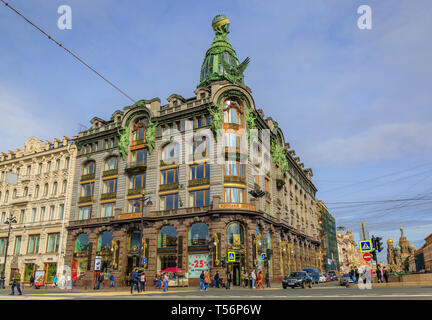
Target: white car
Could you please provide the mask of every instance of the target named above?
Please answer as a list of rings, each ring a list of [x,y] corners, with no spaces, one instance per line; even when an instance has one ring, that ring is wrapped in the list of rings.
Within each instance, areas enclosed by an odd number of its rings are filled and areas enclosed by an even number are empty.
[[[319,282],[322,283],[326,282],[326,278],[322,273],[319,278]]]

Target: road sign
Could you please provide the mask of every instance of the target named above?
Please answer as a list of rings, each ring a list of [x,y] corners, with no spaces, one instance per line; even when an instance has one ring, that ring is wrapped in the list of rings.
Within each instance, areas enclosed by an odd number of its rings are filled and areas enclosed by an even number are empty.
[[[369,253],[367,252],[363,254],[363,259],[368,262],[372,260],[372,255]]]
[[[262,253],[261,256],[261,260],[264,261],[266,260],[266,253]]]
[[[147,264],[147,258],[144,257],[142,260],[142,264],[145,265]]]
[[[372,241],[370,240],[361,240],[363,241],[359,241],[360,249],[361,252],[369,252],[373,251]]]
[[[230,262],[234,262],[235,260],[235,252],[228,252],[228,261]]]

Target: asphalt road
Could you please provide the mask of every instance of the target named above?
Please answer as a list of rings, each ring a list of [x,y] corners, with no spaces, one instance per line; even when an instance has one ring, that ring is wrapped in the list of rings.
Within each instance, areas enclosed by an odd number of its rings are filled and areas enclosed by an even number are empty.
[[[339,286],[334,282],[316,285],[312,288],[302,289],[303,288],[287,289],[280,288],[282,287],[261,289],[256,290],[234,287],[230,291],[223,288],[211,288],[206,292],[199,291],[199,288],[170,288],[168,292],[162,292],[153,288],[143,293],[134,293],[132,296],[129,291],[123,290],[104,290],[98,291],[90,290],[86,291],[82,290],[75,290],[43,289],[35,290],[37,289],[24,288],[22,297],[17,295],[12,296],[8,295],[10,290],[0,290],[0,300],[107,300],[111,299],[116,300],[128,300],[143,299],[147,300],[158,299],[200,300],[202,299],[217,300],[221,299],[226,300],[297,300],[312,300],[316,299],[335,300],[357,300],[361,299],[378,300],[432,300],[432,286],[402,287],[384,287],[369,289],[359,289],[356,285],[352,285],[348,288]]]

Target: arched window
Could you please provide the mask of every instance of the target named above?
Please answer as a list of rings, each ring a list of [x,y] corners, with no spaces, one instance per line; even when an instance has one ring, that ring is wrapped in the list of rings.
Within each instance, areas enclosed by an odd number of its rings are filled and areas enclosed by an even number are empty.
[[[62,184],[62,193],[66,193],[67,184],[67,180],[64,180]]]
[[[159,248],[172,247],[176,247],[177,243],[177,232],[175,227],[171,226],[166,226],[162,227],[159,233],[158,242],[158,246]]]
[[[110,250],[112,246],[112,242],[113,238],[112,234],[110,231],[106,231],[102,233],[101,233],[98,238],[97,251],[99,251]]]
[[[242,124],[242,118],[243,110],[241,102],[237,99],[229,98],[224,103],[223,109],[224,115],[224,123],[228,123],[240,125]]]
[[[26,187],[24,188],[23,197],[27,197],[28,195],[28,187]]]
[[[44,187],[44,191],[43,195],[46,196],[48,195],[48,192],[49,186],[47,182]]]
[[[227,236],[228,244],[231,245],[235,246],[239,246],[244,244],[244,230],[242,225],[238,222],[233,222],[228,225],[227,230]]]
[[[132,131],[132,145],[144,144],[145,142],[145,135],[148,124],[148,119],[144,118],[140,118],[133,124]]]
[[[40,189],[39,185],[36,185],[34,195],[34,196],[36,199],[39,195],[39,187]]]
[[[201,223],[195,223],[190,227],[189,232],[189,246],[194,245],[204,245],[208,244],[209,238],[209,230],[208,226],[204,223],[199,222]]]
[[[13,192],[13,198],[16,198],[17,196],[17,189],[14,189]]]
[[[117,156],[113,156],[106,159],[104,166],[104,171],[113,170],[118,168],[118,158]]]
[[[83,167],[83,173],[81,174],[85,175],[89,174],[93,174],[95,173],[95,169],[96,165],[95,166],[95,161],[89,161],[85,163]]]
[[[77,238],[75,242],[75,253],[78,253],[87,251],[88,247],[89,241],[88,235],[84,233],[81,233]]]
[[[8,202],[9,193],[8,189],[5,194],[5,197],[4,202]]]

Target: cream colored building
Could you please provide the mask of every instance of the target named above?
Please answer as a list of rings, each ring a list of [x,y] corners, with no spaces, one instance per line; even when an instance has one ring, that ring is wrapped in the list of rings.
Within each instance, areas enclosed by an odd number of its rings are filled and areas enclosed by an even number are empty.
[[[11,271],[18,268],[24,282],[29,281],[31,274],[36,270],[45,270],[45,281],[52,282],[54,273],[60,274],[63,269],[66,240],[66,227],[69,220],[70,205],[72,189],[72,178],[74,173],[76,153],[76,146],[65,136],[62,140],[56,139],[52,142],[48,141],[44,142],[33,137],[26,141],[23,150],[18,149],[0,154],[0,271],[4,266],[8,231],[9,225],[5,223],[12,214],[17,222],[12,224],[7,253],[5,273],[5,285],[7,285],[11,276]],[[8,173],[16,173],[17,181],[7,180]]]
[[[341,273],[346,273],[350,271],[351,267],[358,267],[360,264],[360,260],[359,255],[358,248],[354,240],[353,231],[348,231],[344,234],[337,233],[338,250],[339,256],[340,269]]]

